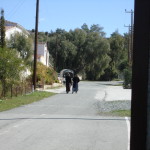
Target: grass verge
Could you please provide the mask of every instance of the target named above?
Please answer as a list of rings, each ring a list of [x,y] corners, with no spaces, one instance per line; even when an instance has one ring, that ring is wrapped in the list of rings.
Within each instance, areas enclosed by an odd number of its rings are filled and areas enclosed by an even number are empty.
[[[131,115],[131,110],[114,110],[116,111],[112,111],[111,114],[116,116],[125,117],[125,116],[130,117]]]
[[[36,91],[32,93],[29,93],[31,94],[15,97],[14,97],[11,99],[0,100],[0,112],[7,110],[9,110],[20,106],[23,105],[29,104],[43,99],[44,98],[51,97],[49,96],[55,95],[54,93],[41,91]]]
[[[131,110],[113,110],[115,111],[107,112],[99,112],[98,115],[107,116],[113,116],[126,117],[130,117],[131,115]]]

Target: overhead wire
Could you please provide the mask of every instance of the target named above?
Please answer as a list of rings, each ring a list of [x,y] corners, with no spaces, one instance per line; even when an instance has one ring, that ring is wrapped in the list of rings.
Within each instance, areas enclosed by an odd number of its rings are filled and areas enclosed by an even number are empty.
[[[21,0],[23,1],[19,0],[19,1],[15,6],[16,7],[11,8],[13,9],[11,10],[7,13],[6,14],[7,18],[10,19],[16,14],[19,9],[19,7],[20,9],[26,0]]]

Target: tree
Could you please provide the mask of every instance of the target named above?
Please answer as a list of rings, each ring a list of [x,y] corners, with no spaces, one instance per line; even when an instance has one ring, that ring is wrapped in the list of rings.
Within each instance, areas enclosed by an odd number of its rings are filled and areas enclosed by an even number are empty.
[[[77,53],[76,48],[76,46],[71,42],[67,40],[64,41],[63,40],[61,46],[62,44],[62,51],[64,52],[65,58],[64,56],[64,61],[59,63],[61,64],[62,62],[63,66],[59,69],[62,70],[62,68],[74,68],[73,63],[73,61]]]
[[[65,30],[58,29],[50,35],[50,39],[48,42],[48,49],[54,60],[55,67],[58,72],[65,68],[74,70],[76,74],[77,73],[87,74],[87,79],[96,80],[98,80],[103,73],[105,68],[108,66],[109,60],[110,60],[108,55],[107,54],[109,51],[109,44],[107,40],[103,37],[104,35],[104,31],[103,33],[102,28],[97,25],[94,25],[89,29],[87,25],[85,24],[81,27],[82,29],[78,28],[74,30],[70,30],[69,32],[63,31]]]
[[[2,91],[1,95],[4,96],[5,96],[5,95],[7,91],[9,86],[12,85],[20,80],[21,78],[20,73],[21,75],[21,71],[23,71],[24,67],[24,65],[21,59],[22,58],[18,58],[18,54],[16,50],[7,48],[0,48],[0,79],[2,86]]]
[[[97,24],[93,24],[92,26],[91,24],[90,31],[90,32],[94,32],[99,33],[100,36],[103,37],[105,36],[105,32],[103,32],[103,27],[101,27]]]
[[[0,25],[0,45],[2,48],[6,47],[5,36],[5,20],[4,15],[4,11],[2,8],[1,12]]]
[[[85,59],[85,45],[87,34],[84,30],[80,29],[76,29],[72,32],[71,33],[72,37],[71,41],[74,45],[76,48],[76,54],[73,58],[72,56],[72,67],[74,68],[71,68],[77,72],[75,73],[77,73],[84,69],[86,64]]]
[[[86,51],[86,63],[87,61],[86,69],[86,73],[87,79],[92,80],[99,80],[101,75],[104,74],[104,71],[108,66],[110,59],[108,55],[110,49],[109,48],[109,44],[107,40],[101,37],[100,37],[99,33],[92,32],[88,35],[87,40],[85,44],[87,46],[85,47]]]
[[[75,50],[76,48],[73,43],[68,40],[70,39],[67,39],[67,34],[64,30],[58,29],[57,29],[55,33],[51,33],[54,35],[52,37],[51,34],[48,42],[48,49],[50,53],[53,58],[54,66],[55,70],[58,72],[67,67],[71,67],[70,59],[76,54],[76,50]]]
[[[18,33],[11,35],[10,39],[7,41],[8,47],[15,49],[19,52],[20,57],[24,60],[25,64],[27,65],[31,64],[33,51],[32,44],[33,42],[31,38],[27,36],[22,33]]]
[[[90,30],[87,24],[85,22],[81,27],[81,29],[88,33],[90,32]]]
[[[102,77],[107,80],[111,80],[115,78],[118,78],[119,70],[119,65],[124,61],[125,53],[124,40],[123,36],[121,36],[117,31],[115,32],[114,32],[111,36],[109,40],[110,46],[110,51],[108,55],[109,55],[110,59],[109,67],[105,70],[105,75]]]
[[[59,69],[61,68],[63,64],[61,63],[63,63],[65,58],[64,59],[65,55],[65,51],[63,51],[61,47],[61,43],[63,40],[61,34],[55,34],[54,36],[50,37],[49,41],[48,42],[48,49],[52,57],[53,57],[54,67],[56,71],[60,71]]]

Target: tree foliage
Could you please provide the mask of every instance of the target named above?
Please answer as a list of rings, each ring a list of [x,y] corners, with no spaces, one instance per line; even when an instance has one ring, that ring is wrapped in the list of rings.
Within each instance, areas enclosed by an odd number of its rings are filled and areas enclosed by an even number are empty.
[[[26,64],[30,64],[31,60],[32,60],[33,50],[32,46],[33,42],[31,38],[27,36],[22,33],[16,33],[12,35],[11,35],[10,39],[6,42],[9,42],[7,43],[10,48],[16,49],[19,53],[20,57],[23,59]]]
[[[88,25],[84,23],[81,27],[82,28],[77,28],[68,32],[62,29],[58,29],[54,32],[52,31],[49,33],[43,33],[44,37],[47,36],[48,49],[52,57],[55,70],[59,72],[63,69],[71,69],[78,73],[83,74],[86,79],[93,80],[113,80],[114,78],[118,78],[118,76],[124,72],[124,69],[128,68],[128,43],[127,39],[128,39],[127,35],[122,36],[116,31],[112,34],[110,38],[106,38],[105,36],[105,32],[103,31],[103,27],[99,26],[98,24],[94,24],[89,27],[88,26]]]
[[[110,50],[108,54],[110,58],[110,60],[108,68],[106,68],[105,73],[102,78],[106,80],[111,80],[115,78],[118,78],[119,72],[120,74],[119,69],[120,66],[120,72],[121,70],[121,65],[123,68],[124,61],[126,60],[126,56],[125,54],[126,50],[124,46],[124,40],[123,36],[118,33],[118,31],[117,31],[113,33],[112,34],[109,40],[110,46]]]
[[[109,57],[107,54],[109,51],[109,45],[108,41],[104,37],[105,33],[101,30],[104,29],[98,25],[92,25],[90,28],[85,24],[84,23],[80,30],[79,28],[78,28],[74,30],[70,30],[69,32],[64,31],[66,30],[57,29],[56,32],[51,32],[53,33],[49,34],[48,47],[49,51],[52,56],[54,60],[54,65],[55,69],[59,72],[63,69],[68,68],[73,70],[77,73],[82,73],[86,74],[87,79],[98,80],[100,76],[100,75],[104,73],[104,69],[108,66],[109,61]]]
[[[16,50],[7,48],[0,48],[0,79],[2,86],[2,91],[1,95],[4,96],[7,91],[9,86],[16,83],[17,82],[21,79],[21,75],[20,77],[21,71],[25,70],[24,69],[24,65],[21,59],[22,58],[18,58],[18,54]]]
[[[42,85],[47,84],[54,84],[52,83],[56,82],[57,78],[57,75],[53,68],[48,67],[39,62],[37,64],[37,78],[38,84]]]
[[[108,55],[109,50],[109,44],[107,40],[102,38],[103,37],[99,37],[98,33],[90,33],[89,37],[86,44],[86,55],[87,53],[86,59],[89,64],[86,67],[86,74],[88,79],[93,80],[98,80],[102,74],[103,74],[105,69],[108,67],[108,62],[109,64],[110,59]]]

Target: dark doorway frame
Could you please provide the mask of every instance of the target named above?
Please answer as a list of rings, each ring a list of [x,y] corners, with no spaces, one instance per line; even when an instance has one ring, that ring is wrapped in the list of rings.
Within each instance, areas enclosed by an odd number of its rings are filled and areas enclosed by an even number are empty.
[[[132,91],[131,112],[131,137],[130,150],[150,150],[150,121],[149,123],[150,117],[150,80],[150,61],[149,63],[150,58],[149,54],[150,50],[150,0],[135,0],[134,17],[134,29],[133,50],[133,66],[132,71],[133,69],[132,86]]]

